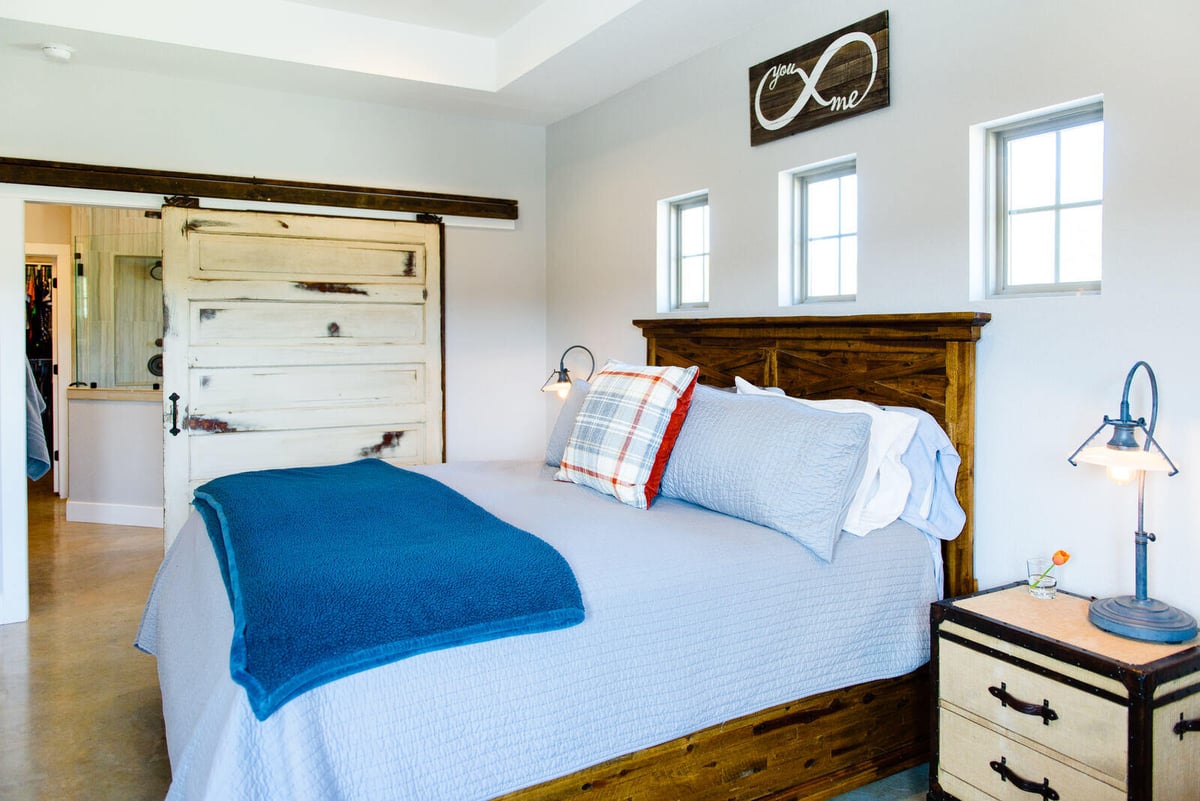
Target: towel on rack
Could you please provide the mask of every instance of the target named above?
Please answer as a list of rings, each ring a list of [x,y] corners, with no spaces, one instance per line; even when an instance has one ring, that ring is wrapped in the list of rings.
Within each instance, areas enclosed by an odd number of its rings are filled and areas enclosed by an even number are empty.
[[[27,462],[26,471],[29,479],[36,480],[41,478],[49,471],[51,464],[42,419],[42,413],[47,407],[38,389],[31,365],[27,356],[26,363],[27,438]]]

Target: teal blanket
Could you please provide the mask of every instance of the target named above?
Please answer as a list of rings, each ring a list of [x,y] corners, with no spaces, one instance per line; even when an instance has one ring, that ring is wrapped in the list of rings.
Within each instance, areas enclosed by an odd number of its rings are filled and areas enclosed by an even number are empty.
[[[259,471],[222,477],[197,488],[194,503],[207,525],[232,607],[234,622],[231,662],[232,678],[245,688],[254,714],[262,721],[291,698],[334,679],[420,653],[497,638],[573,626],[584,618],[579,589],[568,563],[547,543],[506,523],[434,479],[371,459],[336,466]]]

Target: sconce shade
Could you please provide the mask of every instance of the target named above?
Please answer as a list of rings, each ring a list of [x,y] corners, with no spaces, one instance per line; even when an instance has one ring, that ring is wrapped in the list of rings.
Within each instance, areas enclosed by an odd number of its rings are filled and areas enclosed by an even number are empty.
[[[565,369],[553,371],[541,388],[541,392],[557,392],[561,393],[570,387],[571,382],[568,371]]]
[[[548,378],[541,388],[541,392],[557,392],[561,397],[565,397],[571,386],[571,378],[568,370],[565,365],[567,354],[576,349],[584,351],[590,359],[591,365],[587,379],[591,379],[595,371],[595,358],[591,351],[583,345],[572,345],[565,350],[561,356],[558,368],[552,371]]]

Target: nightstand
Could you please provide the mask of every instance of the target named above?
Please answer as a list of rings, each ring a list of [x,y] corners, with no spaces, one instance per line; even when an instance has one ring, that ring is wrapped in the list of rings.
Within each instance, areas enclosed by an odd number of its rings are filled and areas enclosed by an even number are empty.
[[[1145,643],[1112,635],[1091,625],[1087,619],[1088,599],[1061,592],[1052,601],[1033,598],[1022,583],[935,603],[931,609],[931,660],[934,683],[934,751],[930,763],[930,800],[1069,801],[1192,801],[1200,800],[1200,648],[1196,641],[1172,645]]]

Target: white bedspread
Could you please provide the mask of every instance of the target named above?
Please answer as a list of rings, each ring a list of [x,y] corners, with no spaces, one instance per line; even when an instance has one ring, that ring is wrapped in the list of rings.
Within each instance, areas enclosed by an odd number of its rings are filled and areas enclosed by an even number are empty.
[[[900,522],[865,537],[842,536],[830,565],[778,532],[663,497],[649,511],[635,510],[585,489],[551,480],[553,469],[530,463],[478,463],[419,467],[558,549],[576,572],[587,618],[574,628],[498,640],[420,655],[319,687],[259,723],[228,671],[233,619],[209,541],[194,514],[159,570],[137,645],[157,655],[173,778],[168,800],[316,801],[322,799],[457,801],[491,798],[769,706],[838,687],[908,673],[928,659],[928,604],[939,595],[925,535]]]

